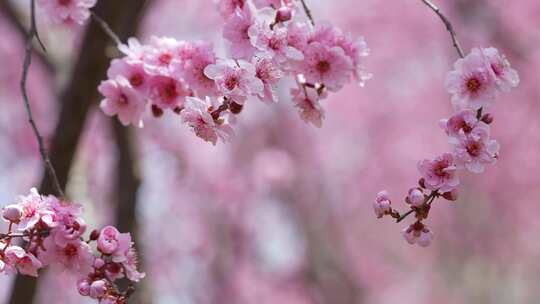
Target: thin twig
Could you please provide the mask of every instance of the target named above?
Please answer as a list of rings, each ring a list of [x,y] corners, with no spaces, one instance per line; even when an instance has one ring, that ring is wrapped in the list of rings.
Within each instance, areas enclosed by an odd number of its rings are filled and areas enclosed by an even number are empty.
[[[93,19],[97,22],[104,31],[117,45],[121,45],[122,43],[121,39],[116,34],[110,27],[107,22],[100,17],[95,12],[91,11],[91,15]]]
[[[460,44],[457,38],[457,35],[451,23],[446,16],[442,13],[438,7],[429,0],[420,0],[437,14],[440,18],[444,24],[448,32],[450,33],[453,45],[456,50],[458,54],[461,58],[464,58],[464,53]]]
[[[306,3],[305,0],[301,0],[302,5],[304,10],[312,25],[315,25],[314,19],[309,8]]]
[[[32,58],[32,42],[34,38],[36,38],[45,51],[45,49],[38,36],[35,15],[35,0],[30,0],[30,11],[31,13],[30,28],[28,32],[26,43],[25,54],[22,77],[20,83],[20,87],[29,122],[32,128],[38,143],[40,153],[45,165],[45,167],[49,175],[53,182],[56,191],[59,196],[64,197],[64,194],[59,182],[53,166],[46,151],[43,139],[34,120],[26,87],[27,80]]]

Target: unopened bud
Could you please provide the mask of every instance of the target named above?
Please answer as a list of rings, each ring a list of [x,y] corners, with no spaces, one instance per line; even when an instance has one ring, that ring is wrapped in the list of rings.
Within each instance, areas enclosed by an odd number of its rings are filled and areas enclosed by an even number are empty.
[[[491,124],[493,122],[494,118],[491,114],[487,113],[482,116],[481,121],[482,121],[487,124]]]
[[[288,21],[292,19],[292,9],[286,6],[282,6],[281,8],[277,10],[276,18],[276,22],[284,22]]]
[[[2,212],[2,216],[5,220],[9,222],[18,223],[23,215],[23,211],[21,206],[14,204],[7,206],[3,208]]]
[[[458,191],[456,190],[451,190],[453,191],[446,192],[442,194],[442,197],[450,201],[456,201],[458,198]]]
[[[100,234],[99,230],[95,229],[91,232],[90,236],[90,240],[93,241],[97,240],[99,238]]]

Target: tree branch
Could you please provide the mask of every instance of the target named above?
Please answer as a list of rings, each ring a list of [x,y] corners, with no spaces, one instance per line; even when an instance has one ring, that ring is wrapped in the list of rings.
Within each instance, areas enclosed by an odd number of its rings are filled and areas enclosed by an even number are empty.
[[[61,188],[65,188],[81,134],[91,107],[99,98],[99,94],[96,89],[100,81],[105,78],[110,59],[106,55],[106,49],[110,45],[109,38],[103,35],[102,30],[99,25],[93,19],[88,28],[82,42],[78,59],[73,70],[70,82],[61,97],[61,108],[54,135],[51,140],[50,158],[55,167]],[[123,39],[133,36],[145,11],[145,5],[152,0],[116,0],[114,1],[99,1],[94,10],[98,14],[108,21],[110,26]],[[6,303],[17,304],[32,304],[36,293],[38,280],[21,276],[17,276],[9,298]],[[40,193],[50,193],[54,187],[47,174],[42,180]]]
[[[315,25],[315,22],[310,10],[305,1],[306,0],[301,0],[302,5],[305,12],[312,25]]]
[[[26,87],[29,69],[31,64],[33,47],[32,46],[32,42],[35,37],[39,42],[40,40],[37,31],[35,16],[35,0],[30,0],[30,13],[31,11],[30,29],[28,30],[22,76],[20,83],[20,88],[28,118],[28,119],[38,143],[40,153],[44,163],[47,173],[52,181],[54,187],[55,193],[61,197],[65,196],[57,178],[56,172],[51,162],[45,147],[43,139],[34,120]],[[44,49],[43,44],[40,41],[40,43]]]
[[[457,38],[457,35],[451,23],[446,16],[442,13],[438,7],[429,0],[421,0],[422,2],[437,14],[444,24],[447,30],[450,34],[454,48],[455,48],[458,54],[461,58],[464,58],[464,53],[460,44]]]

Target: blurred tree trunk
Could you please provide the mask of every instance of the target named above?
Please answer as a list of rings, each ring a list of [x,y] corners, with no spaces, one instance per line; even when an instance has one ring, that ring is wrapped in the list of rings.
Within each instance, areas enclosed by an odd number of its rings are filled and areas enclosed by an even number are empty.
[[[138,162],[138,157],[136,141],[131,129],[122,126],[116,118],[111,121],[117,148],[117,160],[115,192],[116,212],[116,227],[122,232],[131,232],[138,252],[142,252],[139,230],[139,225],[137,219],[137,208],[138,202],[137,195],[141,183]],[[142,304],[150,304],[152,296],[147,286],[146,279],[137,284],[137,289],[130,299],[133,303]],[[139,268],[144,269],[142,255],[139,255]],[[128,287],[125,284],[122,289]]]
[[[60,185],[65,189],[76,150],[90,107],[99,97],[97,90],[99,83],[105,76],[110,60],[107,56],[106,49],[113,45],[109,37],[105,35],[97,23],[91,21],[82,43],[79,58],[73,70],[71,79],[61,99],[61,107],[60,114],[50,146],[50,155],[51,161],[55,168],[59,179]],[[98,2],[94,10],[101,17],[108,22],[110,26],[124,41],[135,33],[145,10],[145,5],[152,0],[117,0],[111,1],[103,0]],[[17,275],[8,303],[13,304],[30,304],[34,302],[38,280]],[[54,193],[53,185],[45,173],[39,191],[44,194]]]

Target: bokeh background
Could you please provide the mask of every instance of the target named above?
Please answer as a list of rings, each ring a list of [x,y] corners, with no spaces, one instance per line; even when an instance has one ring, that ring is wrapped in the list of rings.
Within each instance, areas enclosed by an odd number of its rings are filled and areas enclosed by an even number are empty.
[[[105,77],[101,68],[116,54],[112,47],[85,50],[89,34],[97,36],[95,46],[108,39],[98,29],[58,27],[40,18],[40,32],[49,53],[35,52],[29,88],[39,127],[49,141],[68,141],[52,152],[53,161],[62,173],[69,198],[84,205],[89,224],[99,227],[113,223],[136,234],[146,277],[133,303],[313,304],[402,303],[538,303],[540,275],[540,118],[538,72],[540,68],[540,1],[530,0],[437,0],[452,22],[466,51],[475,46],[493,46],[505,53],[522,78],[518,89],[501,96],[494,110],[493,136],[501,143],[500,161],[481,175],[463,174],[460,198],[456,203],[437,202],[428,223],[436,234],[433,244],[426,249],[406,244],[399,231],[408,224],[376,219],[370,205],[378,190],[388,189],[399,206],[402,195],[417,181],[416,162],[450,149],[436,122],[451,112],[449,95],[444,91],[444,79],[457,57],[440,19],[418,0],[338,0],[334,1],[308,0],[316,20],[328,20],[353,34],[365,37],[372,52],[365,63],[373,77],[364,88],[352,84],[325,100],[326,119],[321,130],[306,124],[299,118],[289,98],[287,82],[282,85],[280,104],[268,106],[253,99],[241,115],[233,142],[214,147],[195,137],[172,113],[160,119],[147,119],[145,129],[123,128],[99,111],[97,92],[85,93],[85,84]],[[23,57],[24,37],[20,25],[27,25],[27,0],[0,1],[0,200],[4,205],[41,184],[43,170],[18,89]],[[210,0],[151,0],[127,16],[131,9],[108,10],[103,18],[146,42],[152,34],[188,40],[212,40],[222,56],[226,53],[221,37],[222,20]],[[48,273],[38,283],[35,303],[88,303],[77,294],[73,279],[65,274]],[[14,278],[1,276],[0,302],[9,303]],[[83,61],[99,60],[94,69],[75,69]],[[114,5],[134,5],[140,1],[99,0]]]

